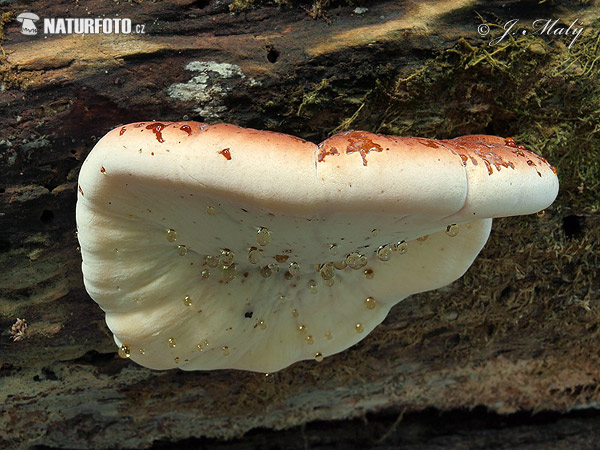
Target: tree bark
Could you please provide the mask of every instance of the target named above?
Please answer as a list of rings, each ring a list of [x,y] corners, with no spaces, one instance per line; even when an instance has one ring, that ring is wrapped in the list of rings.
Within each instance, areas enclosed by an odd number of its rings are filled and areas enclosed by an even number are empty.
[[[27,448],[39,445],[61,448],[137,448],[192,438],[234,439],[254,429],[277,440],[271,432],[323,420],[309,430],[336,429],[336,422],[385,411],[466,410],[479,406],[496,414],[549,411],[561,413],[600,405],[598,241],[600,237],[598,186],[598,75],[598,6],[572,1],[563,6],[511,1],[479,3],[470,0],[372,1],[365,12],[343,4],[320,12],[316,8],[259,6],[233,14],[223,1],[127,2],[80,1],[66,4],[39,0],[25,4],[18,1],[2,3],[3,40],[0,150],[0,448]],[[192,372],[152,371],[118,358],[103,313],[83,289],[74,217],[78,168],[99,137],[122,123],[153,120],[222,122],[285,132],[317,142],[336,131],[349,129],[443,138],[479,133],[515,136],[557,165],[561,179],[560,199],[542,215],[497,220],[486,248],[464,277],[444,289],[413,296],[397,305],[383,324],[358,345],[321,363],[302,362],[270,376],[236,371]],[[130,17],[134,34],[23,36],[17,14],[31,10],[42,18],[79,17]],[[585,33],[569,48],[573,35],[534,33],[530,23],[539,17],[550,17],[567,26],[576,18],[585,24]],[[489,46],[490,38],[501,36],[503,23],[517,17],[532,32]],[[486,438],[458,434],[438,446],[491,443],[505,439],[482,425]],[[402,441],[397,432],[386,434],[387,415],[372,416],[380,435],[396,443],[424,444],[428,440]],[[597,434],[597,417],[569,417],[567,427]],[[527,424],[543,444],[549,425]],[[490,36],[482,37],[476,30],[481,23],[493,24]],[[586,448],[589,440],[566,440],[571,448]],[[510,428],[512,443],[530,431]],[[296,439],[302,438],[305,429],[291,430]],[[27,322],[20,334],[17,318]],[[365,431],[365,439],[379,438]]]

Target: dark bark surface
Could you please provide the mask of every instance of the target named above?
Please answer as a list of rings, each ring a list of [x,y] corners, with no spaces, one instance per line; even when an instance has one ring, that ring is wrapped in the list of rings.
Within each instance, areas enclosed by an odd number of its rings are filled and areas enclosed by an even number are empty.
[[[54,447],[74,448],[166,448],[168,441],[198,447],[264,448],[267,441],[283,447],[329,448],[337,438],[345,447],[404,445],[408,448],[488,448],[493,442],[507,448],[532,448],[554,442],[560,448],[592,448],[598,437],[598,417],[591,415],[551,415],[599,405],[600,342],[598,181],[599,121],[598,7],[594,3],[570,2],[560,5],[533,2],[411,1],[376,1],[365,4],[367,12],[354,12],[354,6],[332,7],[314,19],[302,7],[261,6],[233,14],[225,1],[134,2],[53,2],[41,0],[26,4],[15,1],[1,2],[3,31],[0,106],[0,448]],[[290,133],[316,142],[339,130],[351,129],[442,138],[471,133],[512,135],[546,157],[559,169],[561,192],[556,203],[542,215],[498,220],[485,249],[465,276],[444,289],[414,296],[397,305],[385,322],[360,344],[321,363],[303,362],[270,376],[236,371],[198,372],[153,372],[118,358],[102,312],[83,290],[74,215],[78,168],[99,137],[122,123],[150,120],[223,122]],[[23,36],[15,16],[25,10],[46,17],[126,17],[144,27],[145,35]],[[491,36],[500,36],[503,23],[517,17],[525,24],[540,17],[558,19],[567,26],[577,18],[586,24],[585,34],[570,48],[567,36],[518,35],[492,47],[476,32],[481,21],[493,24]],[[475,415],[442,416],[451,428],[426,413],[410,415],[391,430],[398,412],[468,410],[480,406]],[[476,420],[483,409],[499,413],[553,411],[519,425],[520,417]],[[17,319],[25,319],[28,326],[20,340],[12,329]],[[237,439],[254,429],[246,440],[223,443],[210,439]],[[456,417],[474,425],[466,430]]]

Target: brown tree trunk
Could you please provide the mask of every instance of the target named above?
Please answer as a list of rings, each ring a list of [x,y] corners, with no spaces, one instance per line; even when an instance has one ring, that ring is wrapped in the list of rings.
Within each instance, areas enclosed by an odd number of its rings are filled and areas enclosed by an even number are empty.
[[[469,431],[452,419],[453,428],[437,434],[440,422],[418,411],[469,409],[480,406],[494,414],[548,411],[559,413],[599,406],[600,397],[598,241],[600,234],[598,179],[599,30],[598,7],[588,2],[567,2],[567,6],[510,1],[479,3],[469,0],[368,1],[361,10],[344,2],[325,8],[326,1],[281,7],[256,5],[232,14],[226,1],[123,2],[38,0],[30,3],[3,2],[0,25],[3,29],[0,106],[0,448],[25,448],[37,445],[65,448],[146,448],[154,442],[170,442],[192,438],[234,439],[258,427],[245,444],[249,448],[295,439],[293,448],[328,444],[329,434],[347,449],[364,440],[364,447],[389,443],[446,447],[493,445],[508,439],[496,431],[500,415],[480,423],[468,415]],[[559,170],[562,190],[558,200],[544,215],[496,220],[491,240],[466,276],[444,289],[411,297],[395,307],[387,320],[360,344],[321,363],[303,362],[270,376],[236,371],[196,372],[152,371],[118,358],[101,309],[87,296],[82,283],[74,220],[76,181],[80,165],[99,137],[119,124],[157,119],[223,122],[290,133],[316,142],[336,131],[352,128],[386,133],[444,138],[469,133],[512,135],[548,158]],[[598,440],[598,417],[573,415],[560,419],[547,415],[520,426],[505,427],[514,448],[525,440],[542,445],[559,438],[569,448],[587,448],[591,441],[569,433],[576,430]],[[78,17],[130,17],[134,34],[24,36],[16,16],[26,10],[45,18]],[[559,19],[565,28],[578,18],[586,30],[571,46],[573,35],[536,33],[530,24],[537,18]],[[515,17],[531,31],[489,46],[491,38],[501,36],[505,22]],[[340,421],[366,416],[373,428]],[[410,421],[393,425],[398,411],[407,412]],[[477,26],[491,23],[490,36],[479,36]],[[324,421],[281,434],[271,432],[313,422]],[[428,442],[418,424],[440,438]],[[353,429],[359,441],[347,439]]]

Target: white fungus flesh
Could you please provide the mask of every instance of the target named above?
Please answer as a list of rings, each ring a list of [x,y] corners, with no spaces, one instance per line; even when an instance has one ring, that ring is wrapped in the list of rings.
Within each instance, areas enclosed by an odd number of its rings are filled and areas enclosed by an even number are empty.
[[[304,359],[320,361],[357,343],[384,320],[392,306],[412,294],[442,287],[462,276],[487,241],[493,217],[535,213],[551,204],[559,190],[555,171],[546,161],[508,139],[488,136],[468,136],[447,141],[381,136],[364,132],[342,133],[318,145],[287,135],[223,125],[211,126],[193,122],[164,123],[146,122],[119,127],[102,138],[84,162],[79,179],[77,221],[85,286],[89,294],[103,309],[121,356],[153,369],[205,370],[232,368],[271,373]]]

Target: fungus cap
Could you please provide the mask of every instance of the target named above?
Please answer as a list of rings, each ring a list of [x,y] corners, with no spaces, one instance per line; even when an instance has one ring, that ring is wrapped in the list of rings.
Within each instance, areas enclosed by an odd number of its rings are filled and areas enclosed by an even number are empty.
[[[85,288],[103,310],[121,355],[153,369],[180,368],[186,370],[232,368],[274,373],[299,360],[323,358],[351,347],[384,320],[391,307],[411,294],[439,288],[462,276],[488,239],[492,217],[534,213],[550,205],[558,193],[558,182],[554,170],[545,160],[506,139],[488,136],[468,136],[444,141],[383,136],[365,132],[340,133],[317,145],[291,136],[221,124],[143,122],[126,125],[110,132],[97,143],[82,166],[78,186],[77,221]]]

